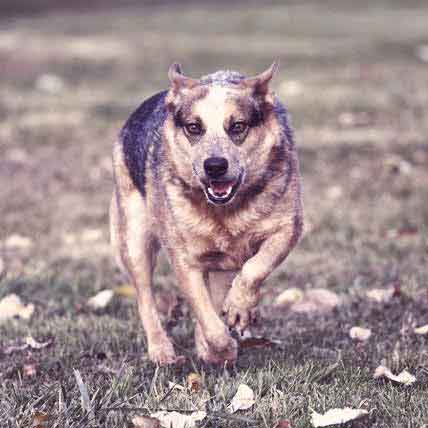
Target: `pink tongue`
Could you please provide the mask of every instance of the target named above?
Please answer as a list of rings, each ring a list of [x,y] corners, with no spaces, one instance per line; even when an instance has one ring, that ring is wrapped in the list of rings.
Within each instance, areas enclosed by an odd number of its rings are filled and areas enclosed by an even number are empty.
[[[215,193],[226,193],[229,188],[231,184],[232,183],[215,183],[217,184],[212,184],[211,186]]]

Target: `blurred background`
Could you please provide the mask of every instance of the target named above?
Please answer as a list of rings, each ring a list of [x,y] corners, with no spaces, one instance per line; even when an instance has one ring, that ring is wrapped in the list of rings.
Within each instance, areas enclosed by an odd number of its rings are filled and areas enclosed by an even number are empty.
[[[108,239],[108,206],[112,184],[110,154],[112,145],[127,116],[148,96],[168,86],[167,71],[172,61],[180,61],[186,73],[194,77],[220,69],[234,69],[253,76],[279,58],[282,67],[272,86],[291,111],[302,166],[306,223],[305,239],[272,281],[306,287],[325,286],[345,290],[383,283],[400,278],[406,288],[418,288],[427,282],[428,162],[428,4],[424,1],[241,1],[101,1],[3,0],[0,4],[0,252],[3,282],[11,289],[33,294],[41,300],[52,292],[52,283],[74,293],[90,294],[97,289],[113,286],[122,280],[110,259]],[[163,272],[165,281],[173,281],[166,266]]]

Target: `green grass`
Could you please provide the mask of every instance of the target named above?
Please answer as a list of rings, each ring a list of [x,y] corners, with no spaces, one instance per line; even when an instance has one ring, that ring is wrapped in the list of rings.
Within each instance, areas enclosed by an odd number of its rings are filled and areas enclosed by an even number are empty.
[[[413,327],[427,323],[428,243],[428,82],[427,65],[416,56],[416,47],[428,43],[428,7],[422,2],[373,2],[369,9],[358,3],[333,1],[254,4],[235,3],[221,8],[198,4],[135,7],[74,14],[70,11],[0,20],[0,150],[0,257],[7,267],[0,279],[0,298],[13,292],[37,307],[31,321],[13,320],[0,325],[0,419],[2,428],[28,428],[36,411],[49,414],[48,427],[127,427],[133,416],[161,409],[189,410],[205,406],[208,414],[204,427],[273,427],[280,419],[290,420],[292,428],[310,426],[310,408],[322,413],[333,407],[362,407],[370,411],[369,417],[355,426],[399,428],[424,426],[428,420],[428,338],[413,334]],[[254,333],[279,341],[274,347],[242,349],[236,367],[225,369],[206,367],[194,359],[193,324],[186,314],[167,326],[179,350],[188,358],[185,366],[157,369],[147,360],[146,343],[134,301],[116,296],[105,310],[94,313],[85,308],[86,300],[99,290],[118,286],[125,281],[110,259],[108,240],[108,206],[112,184],[110,161],[111,146],[125,118],[144,98],[167,85],[167,67],[177,59],[192,77],[225,67],[253,74],[267,67],[277,57],[283,64],[274,86],[292,113],[304,181],[305,237],[283,266],[266,283],[262,311],[263,318]],[[272,297],[288,287],[327,288],[340,294],[345,303],[329,314],[316,315],[271,308]],[[254,389],[257,400],[252,409],[230,416],[225,409],[242,381]],[[417,377],[417,383],[408,387],[373,379],[374,369],[383,362],[395,372],[407,369]],[[402,294],[386,304],[369,303],[364,293],[371,288],[386,287],[398,280]],[[5,355],[5,347],[22,342],[28,334],[40,341],[54,339],[51,347]],[[90,421],[82,408],[73,369],[79,369],[92,401],[96,421]],[[189,373],[198,371],[203,379],[202,392],[170,391],[168,381],[184,384]],[[369,326],[374,334],[365,345],[355,344],[347,334],[353,325]],[[168,289],[175,280],[163,259],[155,279],[158,290]],[[44,90],[37,82],[46,72],[59,76],[63,84],[58,92]],[[31,247],[9,248],[6,240],[15,233],[32,239]],[[362,122],[350,123],[342,113],[349,113]],[[29,377],[25,366],[35,366],[36,374]]]

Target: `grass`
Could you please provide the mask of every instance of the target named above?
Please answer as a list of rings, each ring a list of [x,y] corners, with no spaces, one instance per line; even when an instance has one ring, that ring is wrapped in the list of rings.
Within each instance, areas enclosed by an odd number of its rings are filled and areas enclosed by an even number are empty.
[[[0,201],[0,257],[7,268],[0,280],[0,298],[14,292],[37,308],[31,321],[13,320],[0,325],[0,424],[12,428],[31,426],[35,412],[47,413],[49,427],[127,427],[133,416],[161,409],[189,410],[206,407],[209,417],[202,423],[209,427],[274,426],[280,420],[289,420],[293,428],[310,426],[310,408],[322,413],[332,407],[363,407],[371,412],[359,426],[398,428],[422,426],[428,419],[428,338],[412,334],[413,326],[427,324],[428,242],[428,144],[428,65],[417,56],[417,46],[428,43],[428,9],[424,2],[374,2],[370,5],[331,1],[327,2],[232,4],[222,8],[199,4],[130,7],[76,13],[60,11],[7,19],[7,14],[0,20],[0,147]],[[112,143],[126,117],[144,98],[165,86],[168,64],[178,59],[193,77],[227,66],[252,74],[268,66],[275,57],[283,64],[274,86],[292,112],[304,180],[304,200],[307,229],[304,239],[286,262],[267,282],[258,335],[279,341],[274,347],[242,349],[236,368],[221,369],[202,366],[194,357],[191,320],[185,314],[168,328],[178,347],[189,359],[184,367],[157,369],[147,359],[145,339],[133,300],[115,296],[107,309],[94,313],[84,307],[87,298],[102,289],[116,287],[124,282],[109,256],[107,209],[112,185],[110,157]],[[287,287],[327,288],[343,296],[344,303],[329,314],[303,314],[271,308],[272,297]],[[257,399],[254,407],[233,417],[224,410],[242,381],[253,388]],[[373,378],[373,370],[383,362],[395,372],[407,369],[418,378],[410,388]],[[384,305],[368,301],[364,293],[371,288],[387,287],[398,282],[402,293]],[[41,341],[53,338],[51,347],[5,355],[5,347],[21,342],[28,334]],[[82,408],[73,369],[79,369],[92,401],[96,421],[90,421]],[[170,389],[168,382],[185,383],[189,372],[201,373],[204,388],[197,395]],[[374,334],[365,345],[354,343],[347,334],[353,325],[369,326]],[[163,260],[155,280],[159,290],[166,290],[175,281]],[[11,247],[7,241],[13,234],[30,238],[30,242]],[[59,85],[46,78],[46,73],[60,77]],[[35,375],[29,375],[28,367],[35,368]]]

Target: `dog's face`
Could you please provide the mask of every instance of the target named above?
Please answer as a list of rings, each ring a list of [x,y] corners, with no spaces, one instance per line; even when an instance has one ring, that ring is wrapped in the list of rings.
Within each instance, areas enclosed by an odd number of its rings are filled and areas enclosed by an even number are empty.
[[[239,78],[234,82],[224,82],[215,79],[207,82],[191,79],[182,75],[180,70],[175,64],[170,70],[171,87],[167,99],[168,109],[170,113],[169,132],[177,170],[181,178],[193,187],[198,186],[202,188],[208,201],[216,205],[230,204],[238,194],[260,176],[275,139],[267,137],[269,133],[267,118],[272,108],[272,96],[268,92],[268,84],[275,70],[275,65],[260,75],[250,79]]]

